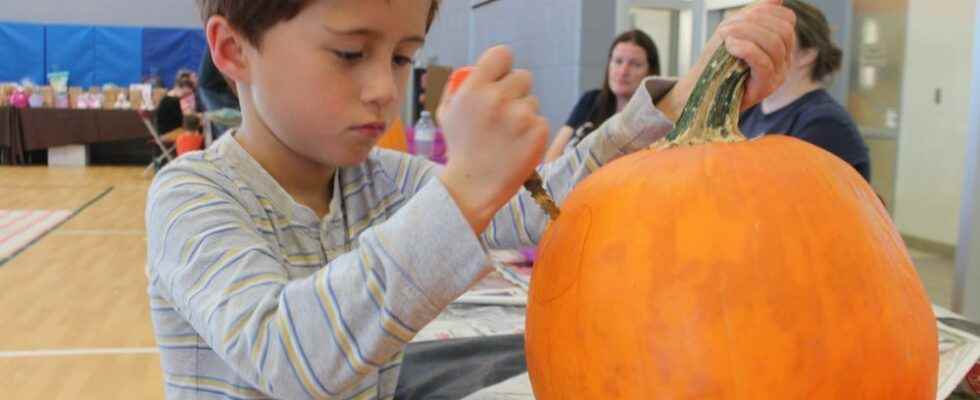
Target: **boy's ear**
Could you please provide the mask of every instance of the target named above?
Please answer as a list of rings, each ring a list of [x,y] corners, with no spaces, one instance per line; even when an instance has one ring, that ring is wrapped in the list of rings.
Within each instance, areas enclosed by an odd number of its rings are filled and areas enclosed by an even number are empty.
[[[222,16],[213,16],[206,22],[206,34],[213,63],[218,70],[227,78],[233,81],[247,84],[250,83],[249,64],[245,54],[246,46],[250,46],[249,42],[235,30],[226,18]]]

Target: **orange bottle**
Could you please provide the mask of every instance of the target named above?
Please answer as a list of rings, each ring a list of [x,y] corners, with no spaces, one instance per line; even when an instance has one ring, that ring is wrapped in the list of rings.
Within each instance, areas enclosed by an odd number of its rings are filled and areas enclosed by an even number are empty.
[[[380,139],[377,144],[379,147],[404,152],[408,152],[408,146],[405,129],[403,123],[399,117],[391,125]]]

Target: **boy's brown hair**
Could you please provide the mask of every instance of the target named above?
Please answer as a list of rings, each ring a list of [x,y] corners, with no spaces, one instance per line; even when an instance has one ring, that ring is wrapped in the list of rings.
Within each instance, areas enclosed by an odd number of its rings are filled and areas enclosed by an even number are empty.
[[[264,33],[269,29],[280,22],[288,21],[297,16],[312,0],[195,0],[205,23],[211,17],[217,15],[225,17],[234,29],[238,30],[253,46],[259,47]],[[426,29],[430,28],[438,9],[440,0],[432,0],[432,5],[428,14]]]
[[[202,122],[201,118],[196,115],[186,115],[183,117],[182,128],[186,131],[196,133],[200,133],[203,131]]]

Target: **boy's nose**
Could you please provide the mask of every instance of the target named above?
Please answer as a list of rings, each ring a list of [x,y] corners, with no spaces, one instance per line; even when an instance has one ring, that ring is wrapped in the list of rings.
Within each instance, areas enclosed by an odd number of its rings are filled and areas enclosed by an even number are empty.
[[[362,101],[378,105],[380,107],[384,107],[389,105],[395,101],[398,91],[393,70],[389,67],[375,68],[376,72],[371,74],[365,81],[362,92]]]

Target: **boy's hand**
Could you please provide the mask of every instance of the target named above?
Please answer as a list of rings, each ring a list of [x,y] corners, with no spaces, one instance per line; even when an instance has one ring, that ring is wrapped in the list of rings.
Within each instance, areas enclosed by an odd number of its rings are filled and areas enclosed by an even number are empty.
[[[750,72],[742,105],[742,111],[760,102],[783,83],[796,45],[795,25],[796,21],[795,14],[789,9],[782,6],[782,0],[760,0],[722,22],[703,50],[697,63],[657,105],[669,118],[676,121],[697,81],[709,61],[720,45],[724,44],[731,55],[746,62],[750,68]]]
[[[548,139],[549,129],[547,120],[539,115],[539,101],[531,94],[532,76],[527,70],[512,70],[513,56],[509,48],[498,46],[486,51],[475,65],[472,73],[455,93],[444,93],[437,115],[446,137],[449,163],[440,177],[476,233],[482,233],[494,214],[514,196],[541,159]]]

